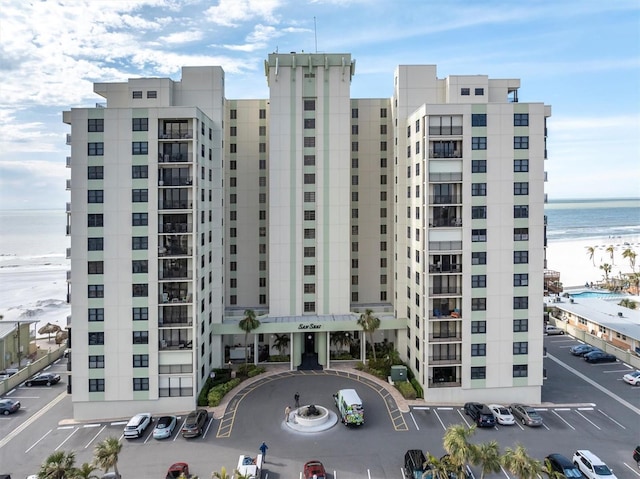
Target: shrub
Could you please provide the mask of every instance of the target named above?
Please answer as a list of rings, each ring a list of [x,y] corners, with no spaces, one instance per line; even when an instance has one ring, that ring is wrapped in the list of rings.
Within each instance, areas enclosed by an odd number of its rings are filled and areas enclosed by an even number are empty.
[[[265,372],[265,368],[263,367],[254,367],[254,368],[248,371],[248,373],[247,373],[249,378],[256,376]]]
[[[235,387],[241,383],[241,379],[235,378],[223,383],[218,385],[212,388],[208,393],[207,398],[208,406],[213,407],[218,406],[222,400],[225,395]]]
[[[405,399],[416,399],[417,395],[415,390],[412,384],[407,381],[403,381],[397,382],[395,384],[396,387]]]
[[[415,377],[410,380],[410,382],[415,390],[417,398],[424,398],[424,393],[423,389],[420,385],[416,378]]]
[[[290,360],[290,356],[288,355],[270,355],[269,357],[269,361],[272,362],[289,362]]]

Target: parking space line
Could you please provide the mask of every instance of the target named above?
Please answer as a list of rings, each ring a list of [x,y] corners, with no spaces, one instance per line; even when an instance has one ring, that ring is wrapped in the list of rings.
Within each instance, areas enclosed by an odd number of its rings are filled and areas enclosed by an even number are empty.
[[[106,427],[106,425],[104,425],[85,446],[84,449],[87,449],[92,443],[102,432]],[[100,425],[95,425],[98,426]]]
[[[467,420],[466,415],[461,411],[463,410],[458,409],[457,411],[459,415],[462,419],[466,426],[470,428],[471,426]]]
[[[554,410],[553,413],[554,414],[563,422],[568,426],[575,431],[577,429],[574,427],[559,414]]]
[[[602,410],[599,409],[597,410],[607,418],[623,429],[626,429],[626,427],[619,423],[602,411]]]
[[[579,411],[592,411],[595,409],[592,407],[580,407],[576,409]]]
[[[31,446],[25,451],[25,455],[26,454],[39,443],[47,437],[52,431],[51,429],[46,433]]]
[[[71,432],[64,441],[55,448],[54,451],[58,451],[75,433],[80,429],[78,428],[74,428],[73,432]]]
[[[629,469],[635,474],[640,477],[640,473],[633,467],[624,462],[623,461],[623,465]]]
[[[509,475],[507,473],[505,469],[501,466],[500,467],[500,468],[507,479],[511,479]]]
[[[582,417],[587,421],[590,423],[599,430],[601,430],[601,428],[594,423],[581,413],[580,411],[576,410],[575,412]]]
[[[420,430],[416,421],[411,411],[409,414],[413,421],[415,426],[418,431]]]
[[[444,431],[446,428],[443,422],[435,409],[433,411],[441,425]],[[438,409],[440,409],[439,407]]]

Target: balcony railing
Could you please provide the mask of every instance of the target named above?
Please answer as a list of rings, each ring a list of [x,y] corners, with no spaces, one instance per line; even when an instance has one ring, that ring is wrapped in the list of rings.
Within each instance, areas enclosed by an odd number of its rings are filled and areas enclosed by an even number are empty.
[[[66,191],[71,190],[71,179],[67,179],[66,182]]]
[[[463,226],[461,218],[435,218],[429,220],[429,227],[461,227]]]
[[[430,203],[439,205],[444,204],[462,204],[462,195],[431,195],[429,198]]]
[[[180,295],[166,292],[159,295],[159,303],[164,304],[170,303],[173,304],[186,304],[192,302],[192,294],[190,293],[185,295],[181,294]]]
[[[71,156],[67,156],[66,159],[66,167],[69,168],[71,167]]]
[[[160,210],[175,209],[192,209],[192,202],[188,200],[158,200],[158,207]]]
[[[186,154],[166,154],[160,153],[158,156],[158,163],[182,163],[191,162],[190,155]]]
[[[70,213],[71,211],[71,202],[67,202],[66,205],[66,213]]]
[[[429,182],[462,182],[462,173],[458,172],[444,172],[442,173],[429,173]]]
[[[455,333],[457,334],[449,335],[440,335],[430,334],[429,337],[429,341],[432,342],[457,342],[462,340],[462,338],[461,333]]]
[[[452,294],[456,295],[460,295],[462,291],[460,286],[441,286],[435,287],[429,289],[430,296],[441,295]],[[456,279],[453,276],[452,279]],[[438,277],[435,278],[438,279]]]
[[[192,223],[166,223],[160,224],[158,226],[159,233],[190,233],[193,231],[193,227]]]
[[[449,136],[454,135],[463,135],[463,126],[429,126],[429,136],[440,135],[445,135]]]
[[[435,158],[433,159],[442,158],[462,158],[462,152],[460,151],[445,151],[429,150],[429,158]]]
[[[66,134],[66,145],[71,145],[72,141],[72,137],[71,134]]]
[[[430,379],[429,382],[429,387],[433,388],[448,387],[460,387],[461,385],[461,381],[457,380],[451,380],[453,381],[443,379],[441,380],[435,380],[435,381]]]
[[[176,279],[193,279],[193,272],[187,269],[175,268],[176,269],[169,268],[159,270],[158,274],[159,280]],[[183,261],[188,261],[186,260],[180,260]]]
[[[462,264],[444,264],[446,265],[438,264],[429,264],[429,273],[462,273]]]
[[[182,341],[176,341],[160,339],[159,343],[159,350],[163,351],[172,350],[192,350],[192,340]]]
[[[453,364],[457,364],[461,363],[461,355],[458,354],[454,355],[447,355],[429,356],[429,364],[432,365]]]
[[[432,251],[453,251],[462,249],[462,241],[429,241],[429,249]]]
[[[170,320],[159,318],[158,325],[161,328],[172,328],[181,327],[192,326],[193,322],[193,318],[189,316],[186,316],[182,318],[171,318]]]
[[[158,250],[158,257],[185,256],[192,256],[192,247],[184,247],[175,246],[165,247],[161,246]]]
[[[438,308],[433,308],[435,309],[429,311],[429,319],[445,320],[456,319],[461,319],[461,311],[457,308],[452,310],[444,311]]]
[[[66,248],[66,259],[70,259],[71,257],[71,248]]]
[[[189,129],[190,130],[170,131],[166,131],[160,130],[158,134],[159,139],[193,139],[193,130]]]
[[[174,177],[167,175],[161,177],[158,181],[158,185],[162,187],[175,186],[191,186],[193,183],[193,178],[189,177]]]

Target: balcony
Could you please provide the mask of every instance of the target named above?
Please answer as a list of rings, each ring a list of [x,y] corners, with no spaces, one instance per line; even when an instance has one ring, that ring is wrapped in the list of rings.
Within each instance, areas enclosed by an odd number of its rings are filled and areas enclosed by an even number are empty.
[[[174,242],[167,241],[159,246],[158,251],[158,257],[184,256],[192,256],[192,247],[183,244],[179,237],[178,240]],[[166,239],[171,239],[171,237],[162,237]]]
[[[71,202],[67,202],[66,205],[66,213],[71,213]]]
[[[70,259],[71,257],[71,248],[66,248],[66,259]]]
[[[185,129],[179,130],[163,130],[161,129],[158,133],[158,138],[161,140],[187,139],[193,139],[193,130],[191,129],[183,130]]]
[[[461,385],[461,381],[459,380],[448,380],[444,378],[439,378],[441,379],[435,380],[430,379],[428,384],[430,388],[453,387],[460,387]]]
[[[429,195],[429,202],[432,204],[437,205],[458,204],[462,204],[462,196],[458,194],[451,194],[447,195]]]
[[[184,315],[186,316],[181,317],[177,316],[175,317],[171,317],[159,318],[158,323],[159,328],[176,328],[183,327],[192,326],[193,322],[193,317]],[[168,307],[162,309],[165,310],[176,309],[176,307]],[[167,321],[168,318],[171,321]]]
[[[192,201],[188,200],[158,200],[158,209],[163,210],[188,209],[192,209]],[[186,191],[188,190],[183,190]]]
[[[69,168],[71,167],[71,156],[67,156],[66,159],[66,167]]]
[[[444,285],[440,286],[436,286],[429,289],[429,296],[446,295],[450,294],[457,295],[461,295],[462,291],[461,286],[451,286]],[[436,279],[441,278],[436,276]],[[447,279],[447,276],[442,278]],[[455,276],[450,278],[455,279]]]
[[[66,272],[66,279],[67,281],[71,281],[71,272],[72,271],[68,270]]]
[[[190,233],[193,231],[193,227],[192,223],[180,222],[171,223],[170,221],[166,223],[160,224],[158,226],[158,233]]]
[[[429,218],[429,226],[434,228],[439,227],[463,227],[462,219],[453,217],[451,218]]]
[[[66,182],[66,189],[67,191],[71,190],[71,179],[67,179]]]
[[[164,304],[186,304],[192,302],[192,294],[182,291],[178,291],[168,290],[159,295],[159,303]]]
[[[437,159],[438,158],[462,158],[462,141],[429,141],[429,158]]]
[[[177,279],[193,279],[193,272],[188,268],[186,264],[187,260],[175,260],[178,261],[184,261],[185,265],[170,265],[162,267],[161,268],[158,273],[158,280]]]
[[[447,264],[435,263],[429,265],[429,273],[462,273],[462,264]]]
[[[440,182],[444,183],[457,182],[462,182],[462,173],[458,172],[437,172],[431,173],[430,171],[429,176],[429,182]]]
[[[180,350],[192,350],[192,340],[177,340],[179,341],[162,339],[159,342],[159,351]]]
[[[454,135],[458,136],[463,134],[463,126],[429,126],[429,135],[432,136],[454,136]]]
[[[71,134],[66,134],[66,145],[71,145],[72,141],[72,137]]]
[[[192,349],[192,328],[182,328],[180,329],[163,329],[159,331],[159,348],[161,351],[172,350],[181,350]]]
[[[429,241],[429,250],[434,251],[453,251],[462,249],[462,241]]]
[[[429,364],[433,365],[452,364],[461,364],[461,354],[450,354],[448,355],[443,355],[429,356]]]
[[[193,186],[193,177],[173,177],[170,175],[162,175],[158,181],[158,186],[163,187],[186,186]]]
[[[456,333],[452,334],[451,333],[447,334],[429,334],[429,342],[458,342],[462,340],[462,336],[461,333]]]

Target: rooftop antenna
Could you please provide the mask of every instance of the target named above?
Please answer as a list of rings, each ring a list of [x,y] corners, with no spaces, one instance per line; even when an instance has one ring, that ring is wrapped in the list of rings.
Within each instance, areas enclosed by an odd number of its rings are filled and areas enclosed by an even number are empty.
[[[316,21],[316,17],[314,15],[314,32],[315,50],[316,55],[318,51],[317,46],[317,30]]]

